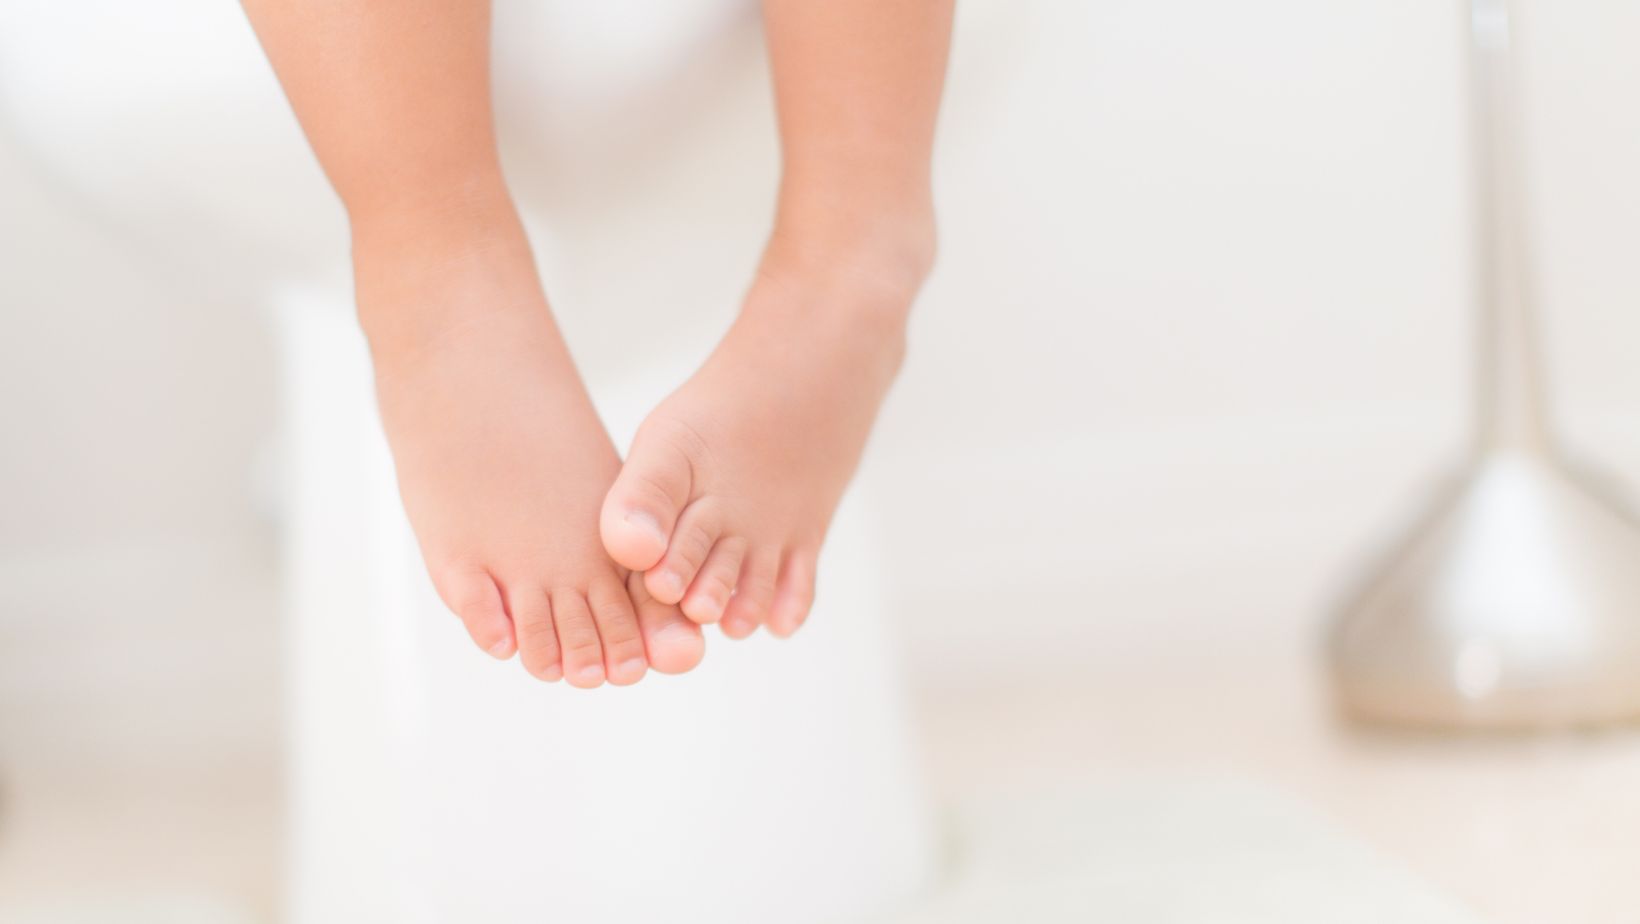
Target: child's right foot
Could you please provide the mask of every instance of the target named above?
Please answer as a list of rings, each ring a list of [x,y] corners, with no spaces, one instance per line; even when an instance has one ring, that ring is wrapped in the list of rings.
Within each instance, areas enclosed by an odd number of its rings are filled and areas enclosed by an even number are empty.
[[[725,635],[741,639],[763,624],[780,637],[789,636],[805,621],[813,600],[817,558],[836,506],[856,467],[877,411],[900,365],[907,313],[932,260],[932,221],[909,223],[904,239],[887,235],[888,221],[880,221],[876,239],[866,234],[775,235],[738,318],[701,369],[654,410],[639,428],[620,476],[605,501],[600,525],[606,548],[617,561],[644,574],[645,587],[658,599],[677,603],[696,622],[721,622]]]
[[[510,205],[453,210],[429,220],[355,221],[354,261],[360,318],[371,344],[381,416],[392,448],[402,498],[435,586],[481,648],[502,659],[517,653],[534,676],[585,687],[636,682],[650,666],[668,674],[689,670],[701,659],[704,643],[699,629],[675,607],[658,603],[602,550],[598,535],[599,503],[619,469],[619,459],[585,392],[540,291],[529,248]]]

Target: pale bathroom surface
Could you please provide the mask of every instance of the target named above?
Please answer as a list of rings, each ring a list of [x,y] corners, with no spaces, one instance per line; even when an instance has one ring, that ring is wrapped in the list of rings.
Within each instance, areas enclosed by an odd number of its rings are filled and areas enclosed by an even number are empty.
[[[1010,858],[987,846],[1114,823],[1133,843],[1066,838],[1062,857],[1141,869],[1137,882],[1210,883],[1208,858],[1268,818],[1275,848],[1323,857],[1316,878],[1464,920],[1622,922],[1640,905],[1631,859],[1640,855],[1640,732],[1471,739],[1355,732],[1333,719],[1319,657],[1321,625],[1369,549],[1391,534],[1462,445],[1468,396],[1472,271],[1461,5],[1423,0],[1158,4],[1037,0],[961,7],[940,155],[942,264],[919,306],[909,365],[882,420],[854,495],[879,513],[890,601],[928,786],[952,849],[943,878],[910,920],[959,920],[955,907],[1065,912],[1131,907],[1132,893],[1074,863],[1033,895],[1066,895],[1065,904],[1016,904]],[[288,228],[296,206],[267,201],[268,239],[177,263],[130,243],[144,235],[190,240],[238,170],[322,186],[294,131],[235,139],[260,158],[197,164],[202,200],[145,203],[144,176],[175,152],[164,131],[241,129],[232,107],[185,113],[134,150],[29,140],[65,83],[108,104],[155,83],[97,69],[132,24],[44,13],[52,4],[12,3],[0,14],[0,412],[0,747],[0,921],[277,921],[283,861],[282,692],[274,349],[267,314],[242,270],[267,256],[305,267],[342,240],[339,227]],[[677,306],[668,342],[705,343],[734,305],[772,180],[772,139],[753,16],[730,3],[675,25],[690,37],[627,75],[583,46],[547,64],[502,41],[512,66],[597,70],[586,93],[564,91],[558,117],[592,126],[610,101],[660,112],[667,158],[635,158],[621,131],[578,153],[548,138],[514,134],[509,157],[554,157],[561,181],[529,192],[565,217],[532,228],[571,343],[601,368],[661,361],[616,323],[663,298]],[[1640,240],[1638,9],[1610,0],[1525,1],[1523,7],[1530,174],[1552,376],[1570,444],[1640,489],[1635,240]],[[234,30],[235,44],[177,47],[187,63],[257,53],[233,5],[198,4],[199,22]],[[76,158],[127,164],[102,190],[69,184]],[[242,89],[261,107],[278,104],[272,77],[252,56]],[[110,227],[103,200],[153,207],[145,228]],[[1333,919],[1319,897],[1288,920]]]

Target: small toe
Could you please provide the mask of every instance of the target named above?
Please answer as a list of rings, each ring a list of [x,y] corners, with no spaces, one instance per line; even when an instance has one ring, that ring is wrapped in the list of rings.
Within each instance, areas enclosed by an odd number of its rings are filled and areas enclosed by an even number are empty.
[[[789,554],[781,572],[774,600],[770,609],[767,624],[771,633],[780,638],[790,637],[806,620],[813,603],[815,584],[815,554],[805,551],[799,551]]]
[[[551,597],[552,616],[562,653],[564,677],[571,686],[590,688],[599,686],[605,679],[602,648],[596,626],[589,606],[584,596],[579,591],[566,590],[553,593]]]
[[[725,608],[720,625],[725,635],[735,639],[746,638],[766,621],[769,609],[775,596],[777,563],[773,556],[754,551],[749,553],[738,580],[735,592]]]
[[[460,618],[473,641],[484,651],[500,659],[509,659],[517,648],[513,625],[507,614],[500,591],[487,571],[480,568],[449,568],[433,574],[434,586],[443,602]]]
[[[665,604],[676,604],[681,601],[717,540],[720,528],[718,519],[710,502],[697,501],[689,506],[679,518],[664,555],[660,562],[646,572],[644,580],[646,587],[655,599]]]
[[[560,646],[554,628],[551,605],[547,595],[536,587],[509,596],[509,608],[516,627],[518,649],[523,666],[530,674],[544,681],[555,682],[563,676]]]
[[[605,670],[610,684],[627,685],[635,683],[643,677],[648,667],[644,645],[632,603],[624,585],[612,574],[607,579],[596,581],[591,586],[588,599],[603,649]]]
[[[628,581],[628,588],[637,616],[649,663],[658,673],[679,674],[693,669],[704,656],[704,639],[699,627],[687,619],[676,606],[664,604],[651,598],[639,574],[633,572]]]
[[[692,483],[691,469],[687,459],[663,443],[646,441],[641,432],[627,460],[605,499],[600,516],[600,533],[607,552],[618,563],[631,570],[645,571],[655,566],[666,552],[680,513],[689,500]]]
[[[733,595],[746,550],[746,542],[738,537],[727,537],[718,541],[703,564],[680,605],[685,615],[698,624],[708,624],[719,620]]]

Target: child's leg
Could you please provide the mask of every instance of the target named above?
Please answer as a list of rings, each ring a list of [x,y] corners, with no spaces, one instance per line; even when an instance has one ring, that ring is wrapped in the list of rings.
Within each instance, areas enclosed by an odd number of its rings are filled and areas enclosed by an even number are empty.
[[[656,603],[603,552],[595,535],[599,500],[618,469],[618,459],[590,404],[548,310],[523,233],[502,180],[491,121],[488,78],[489,4],[464,0],[344,0],[247,0],[246,7],[326,171],[347,206],[352,228],[358,310],[375,362],[378,397],[407,511],[438,591],[480,646],[501,658],[519,651],[527,669],[544,680],[566,676],[574,685],[636,681],[649,665],[668,672],[689,669],[703,652],[698,630],[671,606]]]
[[[836,504],[855,468],[878,408],[900,362],[907,311],[933,260],[934,232],[929,171],[934,126],[949,40],[952,0],[764,0],[783,142],[784,170],[776,227],[740,317],[702,369],[647,418],[602,511],[603,542],[618,562],[646,573],[645,585],[658,600],[678,602],[696,622],[723,621],[725,633],[741,637],[766,621],[777,635],[793,632],[809,612],[817,554]]]

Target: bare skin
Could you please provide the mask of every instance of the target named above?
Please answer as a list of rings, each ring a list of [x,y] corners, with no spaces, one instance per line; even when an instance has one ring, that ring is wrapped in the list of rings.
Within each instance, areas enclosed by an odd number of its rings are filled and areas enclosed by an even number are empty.
[[[774,232],[738,320],[702,368],[646,418],[602,510],[599,530],[614,560],[644,574],[643,585],[656,600],[678,604],[697,623],[721,622],[725,635],[744,638],[762,624],[781,637],[796,631],[812,607],[818,554],[837,504],[858,463],[877,412],[900,364],[907,314],[935,256],[930,159],[951,28],[951,0],[766,0],[764,7],[782,136],[783,178]]]
[[[245,7],[352,224],[359,315],[375,360],[378,395],[405,505],[436,588],[480,647],[503,659],[517,651],[532,674],[584,686],[635,682],[646,670],[687,671],[702,657],[698,624],[720,620],[735,638],[766,624],[780,636],[796,631],[810,609],[820,546],[903,354],[906,316],[932,261],[935,244],[929,161],[950,33],[953,0],[764,0],[783,145],[783,178],[774,231],[739,319],[699,372],[648,416],[623,467],[595,415],[550,313],[499,167],[489,100],[489,6],[478,0],[246,0]]]
[[[659,603],[600,547],[596,530],[599,502],[618,470],[620,460],[595,414],[551,315],[499,167],[490,112],[488,3],[461,0],[247,0],[245,7],[327,174],[347,207],[350,218],[359,319],[370,343],[383,422],[394,456],[402,498],[437,591],[481,648],[502,659],[518,652],[526,669],[543,680],[566,679],[575,686],[637,682],[649,668],[673,673],[692,669],[704,653],[699,629],[673,605]]]

